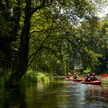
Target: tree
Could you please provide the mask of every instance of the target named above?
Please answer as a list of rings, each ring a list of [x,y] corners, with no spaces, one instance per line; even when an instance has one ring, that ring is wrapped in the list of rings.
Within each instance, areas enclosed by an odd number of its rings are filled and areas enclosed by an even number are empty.
[[[106,16],[102,21],[101,19],[100,25],[100,29],[98,30],[99,36],[98,34],[99,38],[99,39],[98,43],[99,41],[98,46],[99,52],[102,56],[103,57],[98,57],[99,62],[97,66],[96,64],[93,69],[92,67],[92,69],[95,73],[100,74],[106,73],[106,72],[108,69],[108,39],[107,41],[108,33],[107,35],[108,29],[108,23],[107,18],[108,20],[108,15],[106,15]]]
[[[36,56],[37,56],[38,52],[44,48],[51,50],[54,54],[54,51],[49,47],[43,45],[46,44],[47,44],[48,40],[50,40],[58,38],[68,38],[65,36],[66,32],[70,28],[69,24],[77,25],[80,18],[83,18],[89,21],[92,21],[93,19],[94,23],[97,19],[98,18],[94,16],[95,8],[94,4],[91,3],[85,0],[67,0],[69,1],[63,0],[26,0],[24,1],[20,0],[16,0],[10,1],[12,0],[7,0],[4,2],[5,1],[1,1],[2,8],[0,8],[1,10],[1,17],[8,21],[7,26],[8,28],[8,26],[12,29],[8,30],[10,31],[6,30],[8,34],[7,36],[8,38],[8,46],[10,47],[5,47],[10,49],[9,52],[7,60],[8,62],[7,68],[11,69],[12,71],[9,81],[9,82],[6,83],[6,87],[8,86],[12,86],[19,85],[20,80],[22,76],[23,76],[27,69],[33,61]],[[38,30],[37,37],[42,36],[41,42],[35,52],[30,55],[29,54],[29,44],[32,34],[33,36],[32,29],[33,26],[31,26],[33,20],[34,14],[37,18],[36,23],[38,25],[36,30]],[[41,17],[45,14],[48,13],[47,18],[48,16],[48,21],[45,20],[41,22],[38,20],[38,16]],[[43,23],[44,28],[42,28],[41,24]],[[30,60],[29,63],[28,65],[28,60]],[[46,28],[45,25],[45,24],[47,24]],[[6,39],[5,37],[2,38]],[[43,11],[44,9],[45,11],[45,12]],[[58,27],[57,28],[57,29],[54,28]],[[58,32],[57,30],[58,28]],[[53,34],[54,32],[54,36]],[[17,46],[16,44],[17,42]],[[9,61],[8,59],[9,57]]]

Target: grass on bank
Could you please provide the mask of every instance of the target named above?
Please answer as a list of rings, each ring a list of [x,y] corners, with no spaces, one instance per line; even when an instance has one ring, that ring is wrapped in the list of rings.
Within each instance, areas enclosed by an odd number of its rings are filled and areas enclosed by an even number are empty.
[[[22,77],[20,81],[20,85],[23,85],[33,83],[44,82],[48,82],[53,80],[54,79],[53,76],[45,72],[37,72],[33,70],[28,70]],[[11,72],[6,73],[8,72],[6,71],[7,72],[3,71],[4,75],[3,73],[0,77],[0,92],[5,89],[6,79],[10,79],[9,78],[11,74]]]
[[[39,72],[32,70],[28,70],[23,76],[20,81],[20,84],[27,84],[31,83],[44,82],[48,82],[53,80],[54,79],[53,76],[48,73],[44,72]]]

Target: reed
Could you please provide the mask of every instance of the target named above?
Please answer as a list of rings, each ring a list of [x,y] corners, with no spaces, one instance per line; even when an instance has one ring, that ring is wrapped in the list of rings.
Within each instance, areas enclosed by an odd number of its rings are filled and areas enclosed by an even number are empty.
[[[45,72],[39,72],[32,70],[28,70],[23,76],[21,79],[20,84],[27,84],[41,82],[48,82],[52,80],[53,80],[53,76]]]

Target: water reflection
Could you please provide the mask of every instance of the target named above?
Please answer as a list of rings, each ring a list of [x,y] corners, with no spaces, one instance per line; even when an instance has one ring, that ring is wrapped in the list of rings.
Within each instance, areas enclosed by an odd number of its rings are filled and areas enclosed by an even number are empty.
[[[25,97],[24,93],[20,92],[20,90],[18,89],[14,90],[9,91],[11,92],[6,92],[5,96],[1,98],[0,107],[1,108],[26,108]]]
[[[69,96],[68,101],[68,105],[70,105],[69,108],[74,108],[72,107],[81,108],[91,108],[91,107],[95,108],[99,107],[98,108],[102,107],[100,108],[108,108],[108,86],[91,85],[86,85],[79,83],[74,83],[68,82],[67,85],[67,87],[69,91],[67,91]]]
[[[28,86],[20,88],[20,89],[12,90],[9,92],[5,92],[7,93],[3,96],[5,97],[0,97],[0,108],[92,108],[108,108],[108,86],[104,85],[105,86],[95,85],[86,85],[81,83],[69,81],[65,81],[63,82],[53,82],[45,84],[43,83],[38,83],[36,86],[35,84]]]

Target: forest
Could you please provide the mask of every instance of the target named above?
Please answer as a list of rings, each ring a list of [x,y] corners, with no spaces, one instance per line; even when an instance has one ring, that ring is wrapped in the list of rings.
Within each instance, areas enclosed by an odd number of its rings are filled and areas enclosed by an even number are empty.
[[[103,7],[108,4],[105,0],[0,0],[0,34],[1,32],[0,39],[0,82],[5,84],[5,88],[9,87],[10,88],[14,86],[19,86],[21,79],[25,76],[31,77],[30,75],[38,76],[44,72],[46,76],[59,75],[65,75],[69,72],[74,74],[75,67],[81,67],[80,74],[89,73],[95,72],[98,76],[105,73],[108,73],[108,19],[108,14],[103,18],[98,18],[97,13],[101,11]],[[42,79],[45,80],[45,78]],[[33,79],[36,80],[38,79]]]

